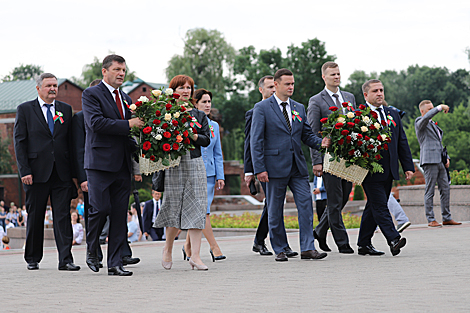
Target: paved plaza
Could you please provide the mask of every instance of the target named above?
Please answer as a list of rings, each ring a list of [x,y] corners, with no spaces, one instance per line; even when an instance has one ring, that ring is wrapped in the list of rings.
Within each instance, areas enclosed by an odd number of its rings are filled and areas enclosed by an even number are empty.
[[[211,262],[207,242],[203,241],[201,254],[204,262],[209,266],[209,271],[192,270],[187,262],[182,259],[181,248],[184,241],[176,241],[173,253],[173,268],[169,271],[162,268],[161,261],[163,242],[132,244],[134,256],[142,259],[141,264],[125,267],[135,273],[132,277],[108,277],[106,267],[97,274],[90,271],[85,263],[85,246],[77,246],[73,248],[75,263],[83,268],[78,272],[57,271],[57,251],[46,247],[43,260],[38,271],[27,271],[22,250],[4,251],[0,253],[2,285],[0,312],[212,312],[453,312],[468,312],[470,308],[470,221],[460,226],[448,226],[432,230],[424,225],[412,226],[403,233],[409,242],[399,255],[393,258],[381,233],[375,234],[373,243],[377,248],[386,252],[385,256],[377,257],[339,254],[329,233],[327,241],[333,250],[326,259],[317,261],[294,258],[286,262],[275,262],[273,257],[260,256],[251,251],[253,236],[219,238],[218,242],[227,259],[216,263]],[[288,235],[291,248],[299,252],[298,233],[292,233]],[[352,247],[357,251],[356,244],[358,229],[348,230]]]

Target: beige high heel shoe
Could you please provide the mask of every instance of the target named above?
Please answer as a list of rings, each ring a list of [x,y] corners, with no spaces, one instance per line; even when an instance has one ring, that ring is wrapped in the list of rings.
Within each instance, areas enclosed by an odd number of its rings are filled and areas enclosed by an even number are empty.
[[[198,270],[208,270],[208,267],[205,265],[200,265],[196,263],[191,259],[189,259],[189,263],[191,266],[191,267],[193,271],[195,266],[197,269]]]
[[[163,268],[167,269],[165,270],[170,270],[172,266],[172,261],[165,261],[163,260],[164,250],[162,253],[162,264]]]

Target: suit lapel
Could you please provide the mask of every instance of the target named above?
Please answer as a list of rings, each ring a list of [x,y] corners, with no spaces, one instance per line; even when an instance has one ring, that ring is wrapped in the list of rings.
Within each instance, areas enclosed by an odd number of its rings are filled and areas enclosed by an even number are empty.
[[[332,99],[326,90],[323,90],[322,93],[322,97],[325,102],[329,105],[329,107],[333,106],[337,107],[336,103],[335,102],[334,103]],[[344,97],[343,98],[344,100]]]
[[[45,120],[43,112],[38,100],[36,99],[33,105],[33,110],[37,116],[40,121],[40,122],[48,133],[52,135],[50,131],[49,127],[46,120]]]
[[[279,107],[276,100],[273,95],[270,99],[269,97],[271,107],[276,115],[277,115],[282,124],[284,125],[287,132],[289,133],[289,131],[286,120],[285,120],[284,116]]]
[[[130,109],[128,107],[127,100],[122,90],[119,90],[121,95],[122,100],[123,98],[124,114],[124,118],[126,119],[130,119],[132,114],[130,111]]]
[[[113,108],[118,118],[121,119],[121,116],[119,111],[118,110],[116,102],[110,92],[108,88],[101,82],[99,86],[101,86],[101,89],[105,97]]]

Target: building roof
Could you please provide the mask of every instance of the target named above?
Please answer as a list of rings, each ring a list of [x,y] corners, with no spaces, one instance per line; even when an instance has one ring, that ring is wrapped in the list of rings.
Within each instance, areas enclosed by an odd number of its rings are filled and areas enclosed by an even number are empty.
[[[128,94],[130,93],[143,84],[146,84],[153,88],[153,89],[168,88],[169,84],[152,83],[146,82],[139,78],[137,78],[133,81],[128,81],[124,82],[121,88],[124,92]]]
[[[4,82],[0,84],[0,114],[5,113],[15,113],[18,105],[24,102],[32,100],[37,98],[38,94],[36,88],[36,80],[17,80],[19,81]],[[67,79],[59,78],[58,83],[59,86],[66,82],[70,83],[74,85],[83,90],[84,89],[80,87]]]

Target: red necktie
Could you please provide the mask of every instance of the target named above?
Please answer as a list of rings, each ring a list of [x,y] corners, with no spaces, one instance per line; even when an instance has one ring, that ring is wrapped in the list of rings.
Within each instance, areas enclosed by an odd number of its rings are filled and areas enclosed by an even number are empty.
[[[122,105],[118,92],[118,90],[114,90],[113,92],[116,96],[116,103],[122,119],[124,119],[123,111],[122,106]]]

